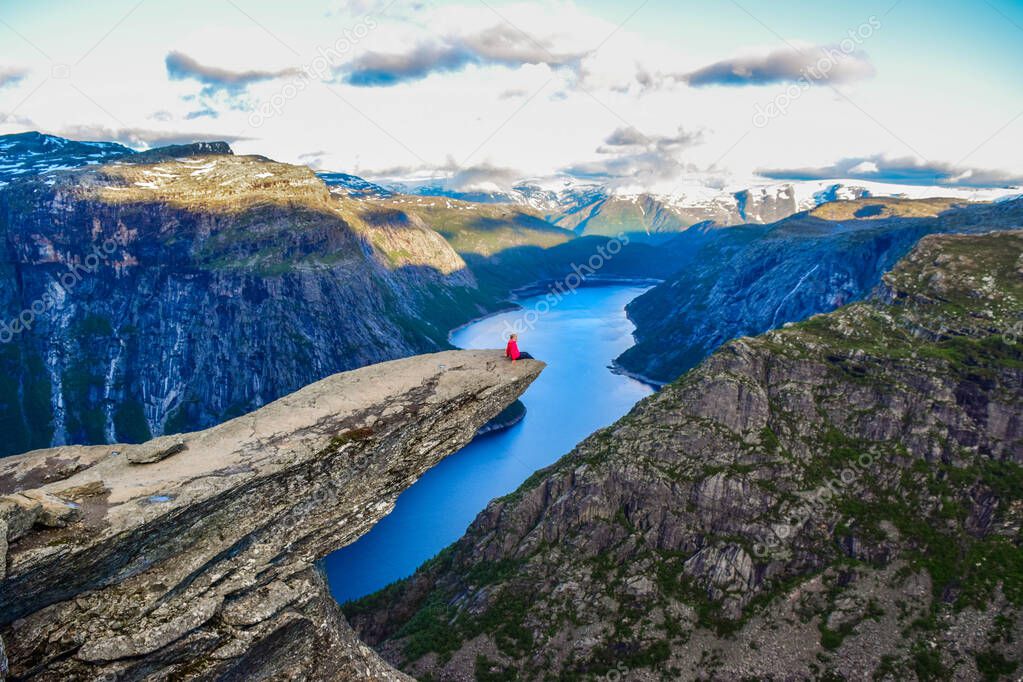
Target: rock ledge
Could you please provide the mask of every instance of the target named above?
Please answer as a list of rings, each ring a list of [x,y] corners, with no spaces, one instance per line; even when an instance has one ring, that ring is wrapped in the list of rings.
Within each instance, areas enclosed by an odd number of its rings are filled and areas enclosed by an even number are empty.
[[[253,412],[210,429],[174,437],[173,447],[73,446],[36,451],[0,461],[0,550],[0,577],[0,634],[14,679],[296,679],[405,679],[357,640],[332,599],[317,560],[360,537],[391,509],[397,496],[438,460],[467,443],[479,428],[517,398],[544,368],[541,362],[504,363],[499,351],[452,351],[380,364],[329,377]]]

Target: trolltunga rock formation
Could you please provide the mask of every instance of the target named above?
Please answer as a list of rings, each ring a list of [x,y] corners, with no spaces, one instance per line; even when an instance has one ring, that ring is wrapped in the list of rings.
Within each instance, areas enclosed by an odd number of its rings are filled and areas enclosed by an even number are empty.
[[[497,351],[452,351],[380,364],[329,377],[253,412],[210,429],[139,445],[70,446],[36,451],[0,461],[0,673],[8,666],[11,679],[338,679],[407,680],[356,639],[332,598],[317,560],[360,537],[391,509],[397,495],[440,459],[468,442],[479,428],[517,398],[543,369],[538,361],[505,364]]]

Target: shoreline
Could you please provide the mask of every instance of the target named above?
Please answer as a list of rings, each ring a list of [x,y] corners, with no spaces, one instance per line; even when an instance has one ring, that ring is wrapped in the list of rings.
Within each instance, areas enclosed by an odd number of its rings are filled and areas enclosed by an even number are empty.
[[[563,281],[558,279],[541,279],[514,289],[508,292],[508,305],[471,319],[450,329],[447,335],[447,341],[453,348],[457,348],[452,342],[453,335],[464,328],[494,316],[523,309],[517,301],[551,293],[550,285]],[[623,277],[595,275],[590,277],[584,278],[583,282],[578,288],[610,286],[626,286],[633,285],[654,287],[665,280],[653,278]]]
[[[617,358],[608,365],[608,369],[613,373],[631,378],[652,388],[657,391],[672,382],[655,380],[644,375],[629,370],[618,363]]]
[[[474,436],[474,440],[483,437],[505,431],[522,422],[527,413],[527,409],[520,399],[516,399],[511,405],[481,427]]]
[[[626,286],[630,285],[651,287],[661,284],[664,280],[653,278],[629,277],[622,277],[611,275],[593,275],[582,278],[582,283],[576,288],[608,286]],[[553,292],[551,285],[563,282],[565,278],[557,279],[549,278],[535,281],[512,290],[509,294],[513,301],[519,299],[545,295]]]
[[[454,327],[450,329],[447,335],[447,343],[456,349],[461,349],[453,344],[452,339],[453,335],[459,331],[467,327],[494,316],[522,309],[521,305],[510,302],[512,304],[476,317]]]
[[[609,366],[612,372],[623,376],[627,376],[654,389],[655,392],[672,382],[669,381],[659,381],[637,372],[631,371],[620,364],[619,360],[620,356],[616,357]],[[634,343],[633,348],[638,342],[636,335],[636,330],[637,326],[629,314],[628,306],[625,307],[626,318],[633,324],[634,329],[631,335]]]

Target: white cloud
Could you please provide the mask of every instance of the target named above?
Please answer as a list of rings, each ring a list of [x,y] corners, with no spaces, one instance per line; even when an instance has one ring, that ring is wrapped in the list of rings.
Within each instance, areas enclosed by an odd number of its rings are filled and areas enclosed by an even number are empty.
[[[29,73],[28,69],[16,67],[10,67],[0,66],[0,89],[7,88],[15,85],[22,81]]]
[[[113,141],[137,149],[143,149],[202,141],[223,141],[231,143],[246,139],[242,136],[175,130],[158,130],[146,128],[112,128],[100,125],[74,125],[50,131],[52,134],[77,140],[90,141]]]
[[[879,168],[876,162],[870,161],[862,161],[849,169],[850,173],[858,175],[869,174],[875,174],[879,172]]]
[[[906,185],[981,187],[1014,187],[1023,186],[1023,174],[1007,172],[1003,170],[972,167],[941,161],[931,161],[910,157],[890,157],[876,155],[866,159],[856,158],[846,158],[832,164],[818,167],[782,168],[760,170],[761,175],[774,179],[799,180],[814,180],[840,178],[865,179]]]
[[[235,139],[235,150],[356,173],[362,168],[444,169],[446,176],[471,168],[456,181],[468,187],[509,181],[497,170],[511,168],[525,176],[546,176],[565,169],[617,181],[745,181],[762,168],[827,170],[838,159],[857,159],[842,170],[877,178],[887,167],[872,157],[959,159],[971,154],[967,168],[956,168],[948,177],[961,184],[996,177],[979,169],[1004,168],[1008,177],[1023,175],[1023,124],[1006,124],[1023,106],[1023,94],[1003,87],[992,95],[987,81],[961,75],[951,55],[934,55],[927,63],[891,57],[898,25],[885,25],[886,49],[868,43],[833,72],[826,86],[811,87],[763,129],[751,124],[756,110],[786,95],[803,61],[781,52],[774,37],[693,14],[705,39],[683,41],[650,28],[668,8],[649,5],[623,26],[600,16],[601,10],[569,0],[440,4],[412,0],[340,2],[328,17],[322,4],[250,8],[258,26],[226,4],[218,9],[195,1],[193,13],[203,21],[162,22],[155,19],[170,6],[144,4],[133,17],[140,31],[115,31],[64,80],[42,78],[52,66],[30,50],[10,55],[28,74],[22,86],[0,89],[0,109],[24,118],[0,124],[0,132],[17,132],[31,125],[49,130],[71,130],[78,125],[146,145],[166,135]],[[348,74],[395,67],[406,77],[392,87],[361,87],[313,80],[299,92],[281,96],[294,71],[312,63],[319,51],[366,24],[366,13],[375,18],[334,64]],[[816,33],[782,37],[802,48],[834,44],[845,36],[822,26]],[[276,101],[280,111],[253,128],[251,110]],[[190,59],[173,64],[184,80],[169,80],[166,58],[175,51]],[[710,86],[711,81],[735,77],[743,86]],[[67,10],[84,23],[92,15],[78,7]],[[37,76],[42,87],[22,103]]]
[[[509,24],[498,23],[479,31],[446,36],[442,39],[421,42],[399,52],[384,52],[368,51],[337,69],[344,82],[361,87],[385,87],[424,79],[433,74],[458,72],[470,66],[499,66],[514,68],[530,65],[545,65],[552,68],[577,68],[585,53],[577,52],[559,52],[556,43],[550,38],[536,38]]]
[[[847,51],[838,46],[787,46],[764,54],[729,58],[700,68],[689,73],[673,75],[675,79],[696,87],[713,86],[760,86],[805,81],[811,83],[847,83],[875,76],[875,69],[865,54],[854,51]]]

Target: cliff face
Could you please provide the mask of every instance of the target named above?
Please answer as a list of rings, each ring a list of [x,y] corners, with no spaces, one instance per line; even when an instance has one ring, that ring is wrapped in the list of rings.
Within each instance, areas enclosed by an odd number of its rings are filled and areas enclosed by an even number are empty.
[[[509,204],[475,203],[452,198],[395,194],[351,176],[338,180],[339,174],[323,174],[333,193],[352,199],[379,212],[397,211],[415,216],[442,236],[466,263],[483,289],[498,298],[505,298],[510,291],[540,282],[563,279],[577,267],[584,267],[614,240],[614,258],[602,258],[598,274],[605,277],[634,278],[663,278],[677,270],[678,251],[641,242],[634,233],[623,239],[620,233],[643,230],[639,224],[622,223],[604,236],[581,236],[548,222],[539,211],[528,206]]]
[[[1003,232],[983,236],[928,236],[888,275],[873,298],[763,336],[734,340],[676,382],[644,401],[619,422],[587,439],[573,452],[479,514],[463,538],[411,578],[345,608],[358,632],[390,661],[416,677],[438,680],[489,679],[672,679],[997,679],[1019,669],[1023,617],[1023,234]]]
[[[665,282],[629,304],[628,312],[636,327],[637,343],[617,360],[627,370],[664,382],[675,379],[730,339],[760,333],[863,298],[880,282],[880,278],[927,233],[970,232],[1023,227],[1023,201],[959,206],[952,200],[865,199],[827,204],[769,226],[746,226],[681,235],[678,242],[691,242],[690,256]]]
[[[139,442],[160,434],[204,427],[243,413],[334,372],[446,347],[447,330],[496,304],[480,290],[461,257],[416,215],[333,196],[311,170],[258,158],[231,156],[229,150],[205,145],[206,155],[180,156],[197,148],[154,150],[120,162],[15,181],[0,192],[0,367],[0,426],[6,434],[0,454],[71,443]]]
[[[505,363],[499,351],[453,351],[381,364],[329,377],[254,412],[205,431],[164,438],[141,445],[73,446],[37,451],[0,461],[0,632],[13,679],[345,679],[404,679],[355,638],[331,597],[316,561],[358,538],[390,510],[398,494],[441,458],[466,444],[481,426],[515,400],[544,367],[538,362]]]

